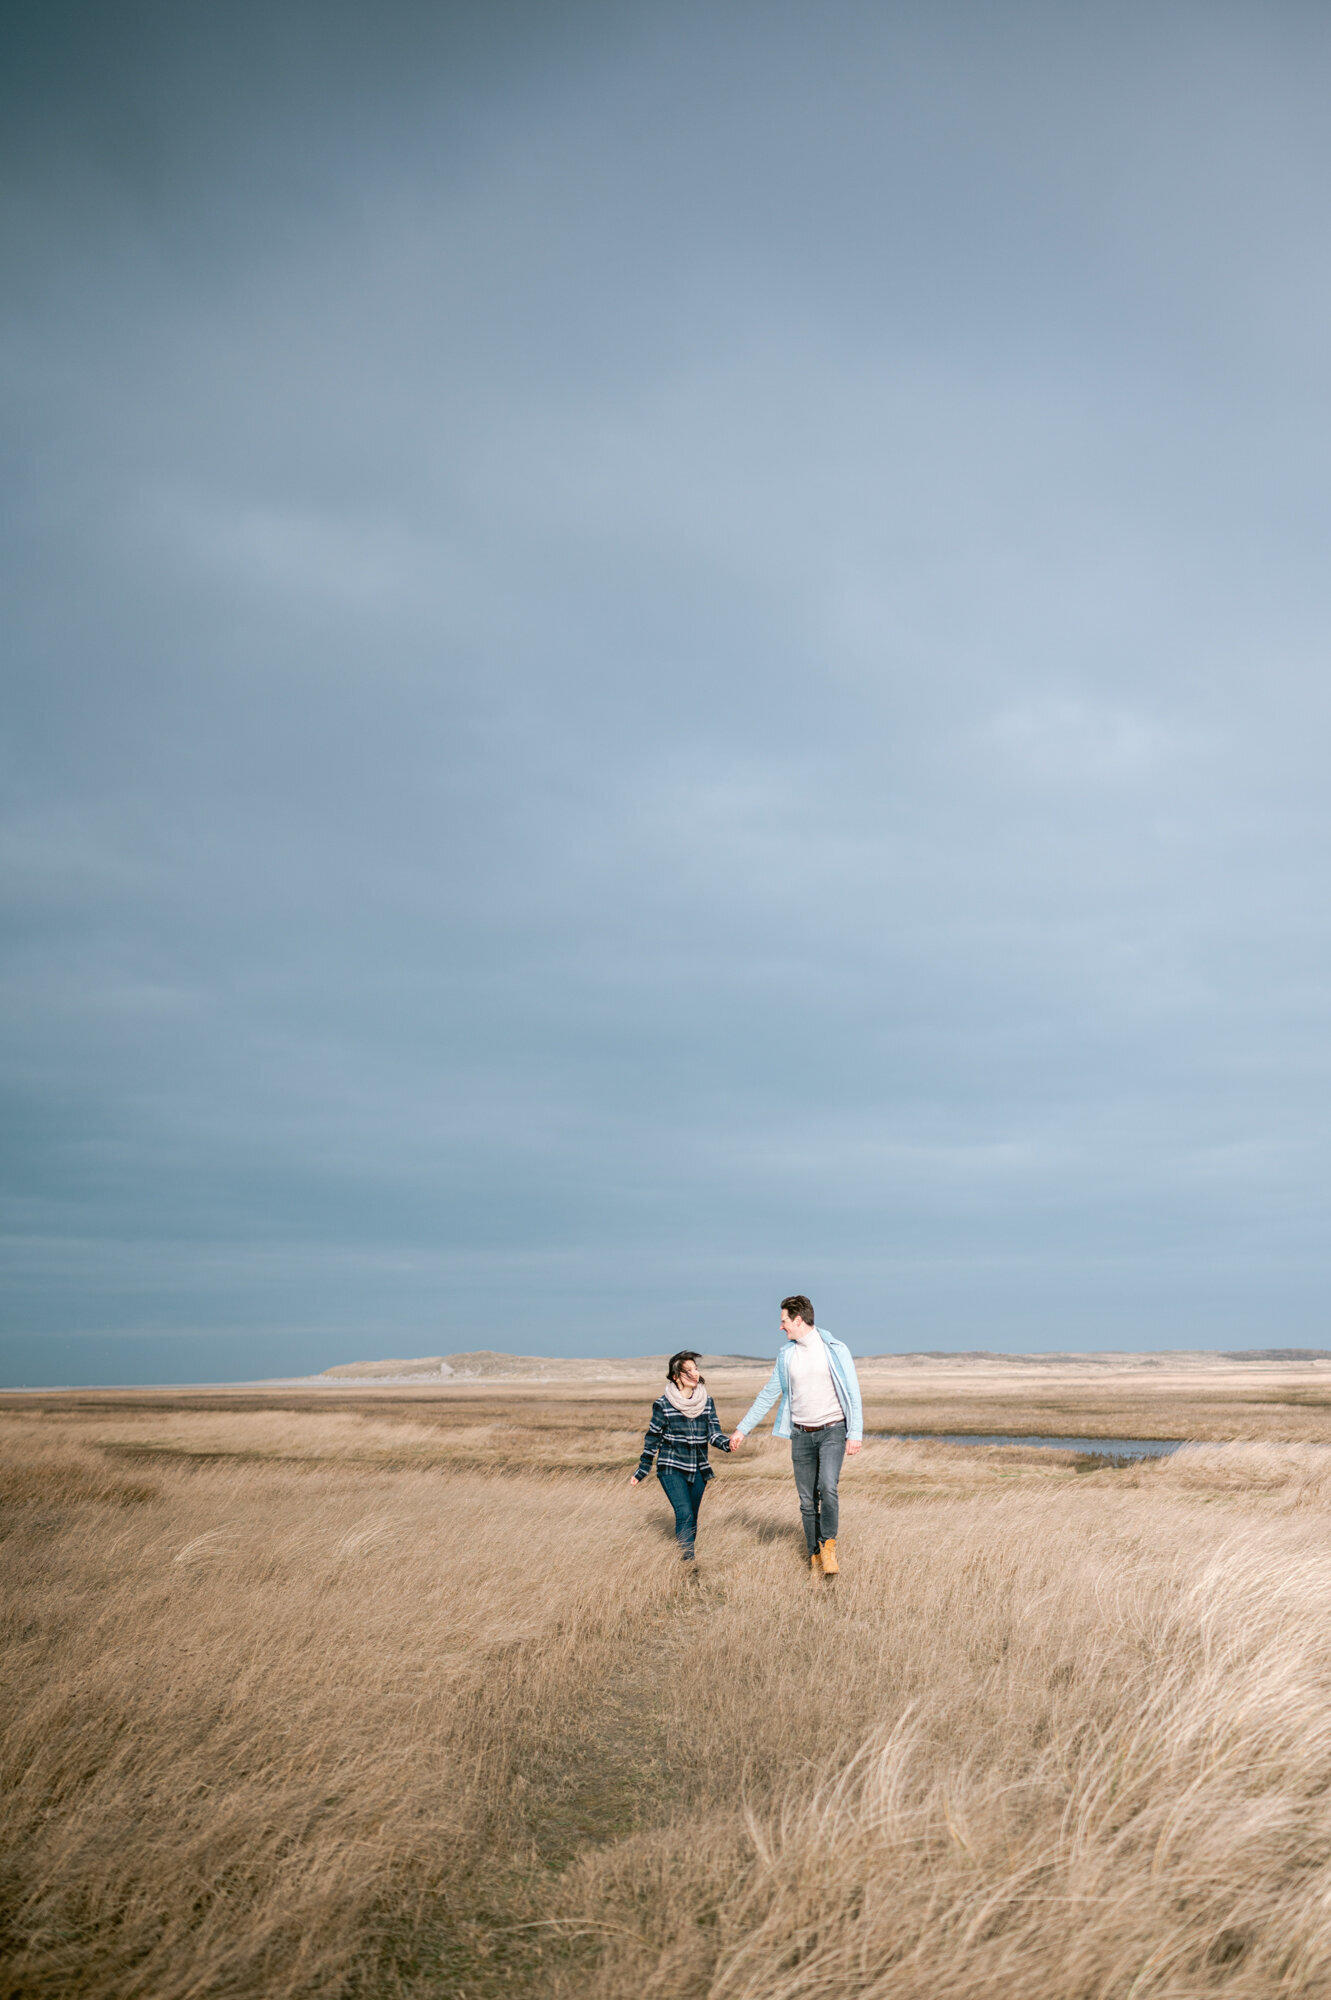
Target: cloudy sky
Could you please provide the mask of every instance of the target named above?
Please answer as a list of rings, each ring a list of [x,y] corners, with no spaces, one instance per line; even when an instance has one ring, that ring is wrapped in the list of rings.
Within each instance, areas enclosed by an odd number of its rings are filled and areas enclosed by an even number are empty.
[[[1,110],[4,240],[3,1379],[12,1382],[221,1379],[484,1346],[558,1353],[771,1348],[780,1293],[802,1288],[854,1349],[1331,1345],[1331,562],[1330,15],[1317,4],[1119,6],[712,0],[712,4],[95,4],[7,0]]]

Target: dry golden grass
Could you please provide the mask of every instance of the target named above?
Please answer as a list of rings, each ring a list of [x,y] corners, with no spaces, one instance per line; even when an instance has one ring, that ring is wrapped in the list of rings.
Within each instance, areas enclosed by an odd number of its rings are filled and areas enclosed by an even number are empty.
[[[5,1648],[4,1993],[25,1996],[428,1995],[670,2000],[951,2000],[1117,2000],[1331,1993],[1331,1453],[1311,1444],[1209,1446],[1146,1467],[1088,1473],[1062,1455],[872,1443],[844,1476],[843,1574],[834,1587],[808,1583],[784,1448],[768,1443],[723,1466],[704,1509],[697,1575],[677,1563],[660,1493],[626,1488],[644,1413],[641,1397],[489,1393],[450,1397],[16,1399],[1,1413]]]
[[[993,1431],[1230,1441],[1253,1440],[1289,1442],[1331,1439],[1331,1364],[1226,1364],[1214,1357],[1185,1366],[1167,1357],[1120,1366],[1068,1362],[1018,1363],[998,1358],[981,1362],[868,1362],[859,1371],[867,1411],[877,1428],[934,1431]]]

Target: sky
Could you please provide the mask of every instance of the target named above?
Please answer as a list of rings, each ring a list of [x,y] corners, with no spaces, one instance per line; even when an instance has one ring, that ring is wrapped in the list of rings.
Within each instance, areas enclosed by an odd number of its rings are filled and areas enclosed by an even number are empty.
[[[817,4],[473,4],[4,0],[0,77],[4,652],[0,790],[1,1381],[12,1384],[221,1380],[298,1374],[346,1360],[495,1348],[550,1355],[772,1349],[781,1294],[801,1290],[856,1352],[1331,1345],[1331,520],[1330,13],[1318,5]]]

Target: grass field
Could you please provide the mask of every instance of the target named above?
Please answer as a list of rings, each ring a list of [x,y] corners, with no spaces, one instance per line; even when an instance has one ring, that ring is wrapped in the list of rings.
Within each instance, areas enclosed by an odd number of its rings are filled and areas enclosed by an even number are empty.
[[[722,1464],[704,1509],[697,1574],[677,1563],[659,1490],[627,1488],[651,1388],[633,1384],[3,1398],[3,1993],[22,1996],[401,1995],[777,2000],[1331,1994],[1331,1451],[1324,1373],[1022,1377],[954,1367],[887,1383],[865,1370],[871,1427],[1249,1437],[1127,1470],[1096,1469],[1063,1454],[872,1442],[843,1477],[843,1573],[834,1585],[809,1582],[784,1447],[768,1442]],[[737,1417],[759,1377],[712,1372],[723,1420]]]

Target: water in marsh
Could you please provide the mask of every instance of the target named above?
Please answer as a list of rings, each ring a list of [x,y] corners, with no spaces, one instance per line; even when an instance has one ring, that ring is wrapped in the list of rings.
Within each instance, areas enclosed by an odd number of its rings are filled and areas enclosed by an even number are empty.
[[[1004,1434],[877,1433],[882,1438],[940,1442],[954,1445],[1029,1446],[1063,1450],[1123,1462],[1169,1455],[1178,1450],[1183,1440],[1100,1438]]]

